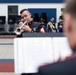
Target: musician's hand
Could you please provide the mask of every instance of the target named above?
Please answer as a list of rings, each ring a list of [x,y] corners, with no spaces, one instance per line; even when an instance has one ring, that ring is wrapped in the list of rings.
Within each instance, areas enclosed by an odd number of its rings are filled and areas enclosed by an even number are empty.
[[[23,25],[23,22],[20,22],[18,25],[19,27]]]
[[[62,28],[62,25],[58,26],[61,28]]]
[[[32,30],[29,26],[25,25],[23,26],[23,30],[28,31],[26,32],[31,32]]]
[[[40,31],[41,33],[45,33],[44,28],[41,28]]]

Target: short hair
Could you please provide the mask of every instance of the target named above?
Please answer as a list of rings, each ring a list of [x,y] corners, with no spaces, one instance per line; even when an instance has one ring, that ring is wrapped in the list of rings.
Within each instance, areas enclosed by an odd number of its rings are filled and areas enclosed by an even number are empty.
[[[29,13],[29,10],[27,9],[22,9],[20,12],[21,15],[24,11],[28,11]]]
[[[61,8],[61,12],[63,12],[65,8]]]
[[[76,0],[68,0],[66,4],[65,11],[67,13],[68,13],[75,18],[76,18]]]

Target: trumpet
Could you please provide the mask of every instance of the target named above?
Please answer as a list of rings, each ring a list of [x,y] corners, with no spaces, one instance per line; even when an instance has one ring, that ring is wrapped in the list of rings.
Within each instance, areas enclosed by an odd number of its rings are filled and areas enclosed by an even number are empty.
[[[26,20],[21,26],[16,28],[15,32],[18,36],[19,35],[24,31],[22,28],[27,22]]]

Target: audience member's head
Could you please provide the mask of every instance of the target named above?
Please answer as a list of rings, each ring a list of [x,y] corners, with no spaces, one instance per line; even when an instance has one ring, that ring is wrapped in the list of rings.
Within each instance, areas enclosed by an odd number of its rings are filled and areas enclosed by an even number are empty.
[[[66,6],[64,16],[64,30],[65,34],[68,39],[70,46],[74,52],[75,50],[76,52],[76,0],[68,0]]]
[[[64,13],[64,10],[66,9],[62,8],[61,9],[61,15],[65,14]]]

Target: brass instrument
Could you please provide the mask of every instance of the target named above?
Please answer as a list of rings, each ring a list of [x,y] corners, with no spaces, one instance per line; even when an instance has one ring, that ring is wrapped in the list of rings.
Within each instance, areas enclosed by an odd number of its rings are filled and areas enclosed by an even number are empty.
[[[24,31],[22,28],[27,22],[26,20],[21,26],[16,28],[15,32],[18,36],[19,35]]]
[[[48,26],[51,28],[52,32],[55,32],[56,27],[50,22],[48,22],[47,27],[48,29]]]
[[[56,27],[50,22],[46,25],[49,25],[51,29],[54,29]]]

